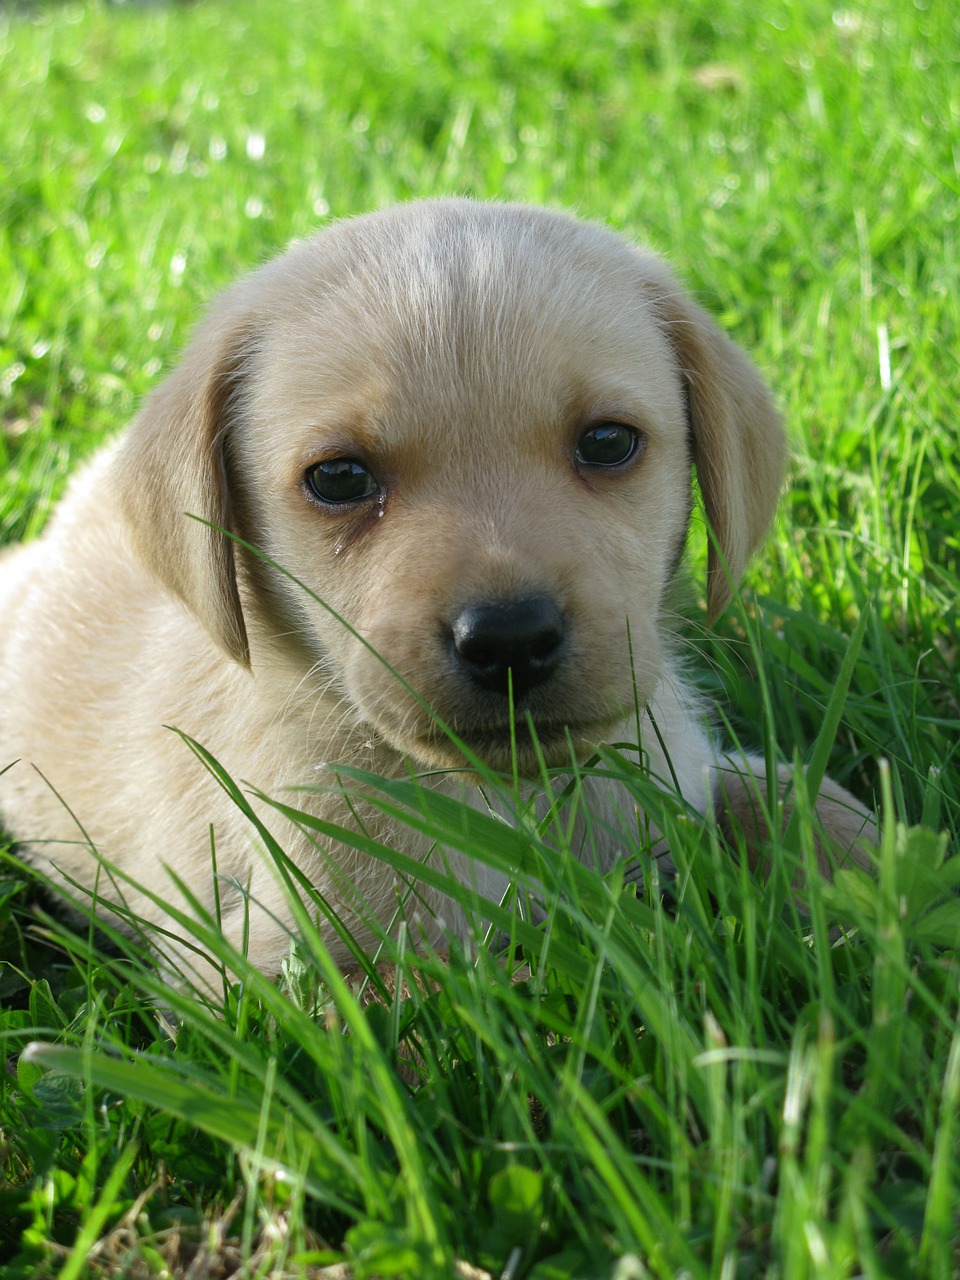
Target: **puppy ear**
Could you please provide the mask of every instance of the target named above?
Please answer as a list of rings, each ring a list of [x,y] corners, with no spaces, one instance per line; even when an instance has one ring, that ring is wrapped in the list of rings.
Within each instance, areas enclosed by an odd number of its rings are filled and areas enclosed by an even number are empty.
[[[249,667],[249,646],[237,583],[234,544],[219,529],[233,531],[233,517],[224,450],[252,341],[251,323],[225,301],[199,329],[176,370],[150,395],[120,443],[111,468],[117,497],[136,552],[143,565],[192,611],[223,650],[236,661]]]
[[[750,360],[718,327],[706,312],[691,301],[665,272],[653,304],[664,325],[686,383],[694,459],[711,538],[708,556],[707,602],[710,619],[715,619],[730,601],[735,586],[773,518],[781,485],[785,455],[785,436],[772,397]]]

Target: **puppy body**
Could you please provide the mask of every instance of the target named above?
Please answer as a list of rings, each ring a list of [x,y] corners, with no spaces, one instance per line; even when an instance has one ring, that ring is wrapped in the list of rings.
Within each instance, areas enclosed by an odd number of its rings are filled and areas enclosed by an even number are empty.
[[[716,751],[670,651],[667,600],[688,527],[693,462],[714,536],[707,600],[716,614],[770,520],[780,484],[784,439],[768,394],[748,361],[680,291],[664,265],[600,229],[542,211],[453,200],[414,204],[338,225],[254,273],[219,300],[171,377],[149,399],[128,432],[81,473],[42,537],[0,564],[0,762],[20,761],[0,777],[3,822],[44,870],[90,886],[97,871],[91,848],[166,899],[177,898],[164,866],[212,907],[211,828],[215,840],[224,931],[239,944],[248,926],[251,959],[272,972],[289,949],[288,916],[274,874],[237,809],[167,725],[196,738],[235,776],[274,796],[322,781],[318,767],[347,762],[385,775],[463,767],[463,758],[427,708],[491,766],[538,776],[537,750],[552,767],[589,754],[599,741],[641,740],[646,767],[702,811],[711,804]],[[340,846],[323,851],[267,809],[267,821],[291,856],[366,940],[356,902],[384,922],[396,913],[396,888],[384,865]],[[421,918],[433,939],[465,922],[421,885]],[[331,821],[353,821],[344,799],[330,790],[294,798]],[[415,836],[365,811],[371,832],[423,857]],[[494,897],[501,887],[483,869],[453,858],[454,870]],[[595,795],[599,810],[630,828],[624,796]],[[127,903],[161,925],[163,908],[123,886]],[[433,786],[469,792],[461,774],[437,773]],[[609,866],[624,850],[613,836],[594,856]],[[266,561],[222,534],[221,528],[259,549]],[[518,712],[511,742],[509,686]]]

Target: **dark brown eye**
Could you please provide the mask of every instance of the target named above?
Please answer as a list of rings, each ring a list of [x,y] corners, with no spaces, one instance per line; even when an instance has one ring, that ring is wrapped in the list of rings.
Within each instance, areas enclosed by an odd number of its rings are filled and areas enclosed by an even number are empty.
[[[322,502],[329,505],[353,504],[373,497],[379,492],[378,482],[369,470],[358,460],[347,457],[329,459],[311,466],[305,473],[305,481],[311,492]]]
[[[575,455],[578,464],[585,467],[615,468],[623,465],[635,456],[644,443],[644,437],[637,429],[618,422],[601,422],[587,429],[580,438]]]

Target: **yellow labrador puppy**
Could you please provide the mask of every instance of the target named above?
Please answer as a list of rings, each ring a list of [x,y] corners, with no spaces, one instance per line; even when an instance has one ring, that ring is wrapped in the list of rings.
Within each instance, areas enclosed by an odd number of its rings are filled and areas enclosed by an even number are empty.
[[[168,725],[199,739],[235,777],[274,795],[318,781],[318,765],[345,761],[392,775],[413,767],[439,771],[431,785],[447,787],[463,760],[423,703],[494,769],[511,768],[511,691],[521,771],[536,777],[536,751],[523,723],[528,712],[548,765],[562,766],[606,740],[641,739],[650,774],[677,783],[688,803],[705,813],[715,801],[721,757],[671,651],[665,602],[684,549],[694,465],[715,541],[706,589],[715,616],[770,522],[780,487],[785,440],[769,395],[747,359],[682,291],[664,264],[601,228],[528,207],[446,200],[411,204],[337,224],[244,279],[215,303],[176,370],[151,396],[127,432],[81,473],[41,539],[9,555],[0,566],[0,755],[1,821],[43,871],[90,887],[98,869],[92,850],[180,906],[169,868],[208,909],[214,904],[209,829],[215,834],[224,933],[239,945],[250,909],[249,955],[265,971],[275,971],[288,950],[290,919],[274,871],[239,812]],[[347,883],[383,921],[397,910],[393,875],[380,863],[338,846],[327,857],[294,828],[277,831],[292,858],[359,929]],[[855,843],[864,815],[832,784],[819,802],[827,833],[843,849]],[[454,908],[422,889],[423,927],[440,939],[431,907],[454,929],[466,927]],[[345,800],[330,793],[296,797],[324,817],[350,822]],[[309,587],[329,609],[220,531],[235,533]],[[722,804],[749,820],[750,786],[730,779]],[[462,861],[454,865],[491,895],[502,890],[495,877]],[[124,888],[128,904],[159,925],[165,914],[152,901]],[[416,849],[413,835],[381,825],[377,835]],[[613,836],[599,855],[608,866],[624,852]],[[614,813],[625,797],[597,795],[597,805]],[[653,712],[658,732],[634,712],[636,701]]]

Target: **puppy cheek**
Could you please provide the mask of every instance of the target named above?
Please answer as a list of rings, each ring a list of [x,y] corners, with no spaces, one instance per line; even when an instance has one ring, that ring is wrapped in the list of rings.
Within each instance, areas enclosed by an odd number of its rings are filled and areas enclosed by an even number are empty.
[[[604,678],[606,705],[618,707],[621,715],[628,715],[635,706],[643,707],[653,698],[660,679],[663,663],[662,645],[656,629],[650,627],[645,619],[637,615],[620,620],[607,648],[605,660],[597,663]]]
[[[412,729],[415,722],[429,718],[419,699],[432,708],[443,704],[453,695],[453,677],[447,678],[439,625],[415,612],[403,609],[398,601],[385,599],[373,620],[358,627],[362,640],[354,638],[346,654],[342,668],[348,695],[366,719],[378,724]]]
[[[623,548],[622,555],[613,558],[606,570],[601,565],[569,592],[571,628],[575,665],[585,678],[592,673],[598,689],[605,684],[621,704],[632,705],[635,699],[643,703],[653,695],[663,665],[661,606],[662,585],[659,567]]]
[[[624,660],[627,667],[627,677],[638,700],[645,703],[652,697],[663,670],[663,652],[660,632],[655,626],[651,626],[649,618],[634,613],[626,619],[625,653]]]

